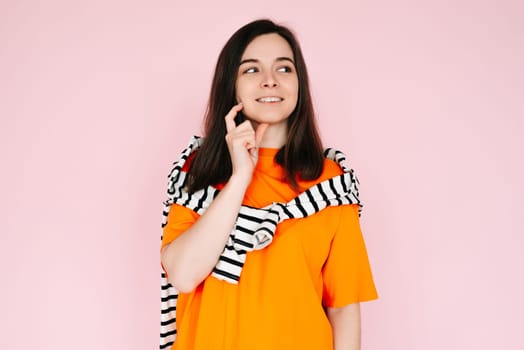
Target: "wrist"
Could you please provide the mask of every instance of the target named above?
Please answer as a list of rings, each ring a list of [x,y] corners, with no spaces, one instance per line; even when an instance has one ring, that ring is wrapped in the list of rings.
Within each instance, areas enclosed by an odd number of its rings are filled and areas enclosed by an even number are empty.
[[[230,187],[238,189],[242,191],[243,192],[245,192],[251,181],[251,173],[248,177],[248,175],[244,175],[238,174],[233,173],[227,183],[228,187]]]

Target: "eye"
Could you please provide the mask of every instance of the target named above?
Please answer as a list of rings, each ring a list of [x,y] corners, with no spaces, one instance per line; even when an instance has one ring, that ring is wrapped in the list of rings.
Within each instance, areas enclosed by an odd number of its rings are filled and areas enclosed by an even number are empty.
[[[293,71],[291,67],[287,66],[284,66],[277,69],[279,70],[277,71],[285,73],[289,73]]]
[[[258,72],[258,69],[255,67],[250,67],[249,69],[248,67],[245,71],[244,69],[244,73],[253,73]]]

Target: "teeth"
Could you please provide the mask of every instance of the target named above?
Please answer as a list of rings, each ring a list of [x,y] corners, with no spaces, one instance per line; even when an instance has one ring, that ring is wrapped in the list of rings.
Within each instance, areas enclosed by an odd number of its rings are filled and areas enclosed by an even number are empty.
[[[258,99],[258,101],[263,102],[277,102],[282,101],[282,98],[276,97],[265,97]]]

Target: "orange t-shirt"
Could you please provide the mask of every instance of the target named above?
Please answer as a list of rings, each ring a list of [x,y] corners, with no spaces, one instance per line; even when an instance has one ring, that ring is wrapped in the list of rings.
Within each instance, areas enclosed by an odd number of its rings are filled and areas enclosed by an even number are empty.
[[[375,299],[377,295],[359,222],[357,204],[328,207],[310,217],[285,220],[277,226],[273,241],[268,247],[248,253],[238,284],[231,284],[209,276],[192,292],[179,294],[176,313],[177,337],[172,350],[299,349],[319,349],[328,350],[333,348],[332,330],[323,307],[340,307],[353,303]],[[285,173],[282,167],[273,162],[277,149],[261,148],[259,152],[259,159],[253,175],[252,181],[245,194],[243,204],[260,208],[275,202],[288,202],[298,194],[282,180]],[[171,207],[163,234],[162,247],[174,240],[198,219],[199,215],[187,208],[176,204]],[[340,167],[332,160],[325,160],[323,173],[317,180],[298,183],[305,189],[342,173]]]

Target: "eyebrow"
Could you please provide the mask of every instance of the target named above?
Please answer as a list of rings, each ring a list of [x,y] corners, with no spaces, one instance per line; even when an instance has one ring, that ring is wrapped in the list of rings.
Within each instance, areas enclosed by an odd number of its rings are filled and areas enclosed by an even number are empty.
[[[239,66],[246,63],[259,63],[260,61],[261,60],[248,58],[243,60],[239,63]],[[291,58],[284,56],[280,57],[278,57],[274,60],[278,62],[281,61],[288,61],[292,63],[293,65],[295,64],[293,60]]]

